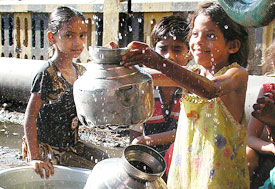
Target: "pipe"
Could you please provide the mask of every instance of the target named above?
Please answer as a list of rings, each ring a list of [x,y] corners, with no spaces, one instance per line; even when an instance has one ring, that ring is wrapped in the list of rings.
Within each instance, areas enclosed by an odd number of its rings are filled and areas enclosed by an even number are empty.
[[[256,28],[265,26],[269,24],[274,20],[275,16],[275,0],[218,0],[221,5],[225,11],[229,16],[231,19],[240,24],[247,27],[254,27]]]
[[[47,61],[43,60],[31,60],[23,59],[9,58],[5,58],[1,57],[0,60],[0,99],[18,102],[27,103],[29,99],[31,86],[33,79],[36,74],[41,66]]]

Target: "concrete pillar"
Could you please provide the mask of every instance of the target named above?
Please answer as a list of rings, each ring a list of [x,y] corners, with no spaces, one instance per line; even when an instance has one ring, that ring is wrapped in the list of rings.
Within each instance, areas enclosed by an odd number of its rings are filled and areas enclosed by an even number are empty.
[[[30,59],[31,57],[31,48],[30,50],[31,44],[31,14],[29,13],[14,13],[14,19],[15,17],[14,23],[15,27],[14,28],[15,50],[14,48],[15,53],[15,57],[23,59]]]
[[[273,23],[272,23],[268,25],[264,27],[263,26],[262,43],[262,49],[263,65],[262,72],[264,73],[269,72],[273,73],[275,71],[271,70],[273,69],[273,66],[271,62],[266,61],[267,56],[266,49],[272,44],[273,36]]]
[[[107,44],[108,42],[113,41],[117,43],[118,43],[119,31],[119,16],[120,0],[104,0],[103,17],[103,46]]]
[[[85,48],[84,48],[82,53],[80,57],[80,61],[81,63],[85,63],[89,61],[90,60],[89,53],[89,46],[93,46],[96,45],[96,22],[94,18],[94,14],[92,13],[86,13],[84,15],[87,21],[87,40],[85,44]]]

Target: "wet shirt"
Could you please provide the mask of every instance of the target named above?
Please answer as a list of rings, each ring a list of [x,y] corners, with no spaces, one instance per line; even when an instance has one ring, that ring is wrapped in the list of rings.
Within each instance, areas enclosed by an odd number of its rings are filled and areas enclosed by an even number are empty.
[[[64,148],[73,144],[75,140],[75,135],[77,131],[75,128],[78,127],[78,122],[74,100],[73,95],[73,86],[69,83],[64,78],[53,63],[47,61],[40,70],[35,77],[33,81],[31,92],[36,92],[41,94],[41,98],[43,102],[38,116],[36,120],[37,126],[37,133],[38,141],[49,144],[49,145]],[[78,64],[73,63],[78,77],[86,71],[84,67]]]
[[[155,109],[152,117],[145,123],[144,122],[143,134],[144,136],[154,134],[170,131],[177,128],[177,124],[180,110],[180,103],[182,94],[182,90],[179,88],[176,89],[173,94],[170,100],[169,106],[165,109],[162,96],[162,92],[161,87],[156,86],[155,88],[154,86]],[[162,151],[167,149],[171,145],[169,144],[165,145],[152,146],[157,150]]]

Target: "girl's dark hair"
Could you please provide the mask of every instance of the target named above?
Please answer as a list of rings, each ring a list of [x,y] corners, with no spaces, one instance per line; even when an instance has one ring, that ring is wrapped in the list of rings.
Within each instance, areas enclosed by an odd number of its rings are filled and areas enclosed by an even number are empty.
[[[170,16],[161,18],[158,22],[154,27],[151,33],[151,38],[152,46],[155,47],[158,42],[164,39],[166,38],[164,37],[175,37],[176,39],[186,43],[188,47],[187,37],[189,32],[189,27],[187,21],[187,20],[184,16],[178,15],[172,15]]]
[[[191,19],[190,26],[190,30],[189,39],[191,36],[192,30],[194,26],[194,22],[196,18],[199,14],[203,14],[209,16],[213,22],[217,25],[223,34],[226,41],[239,40],[241,44],[239,51],[233,54],[230,54],[229,59],[229,63],[231,64],[235,62],[244,67],[248,66],[247,65],[247,61],[249,53],[248,33],[246,28],[235,22],[229,17],[223,9],[220,4],[211,2],[213,3],[206,3],[200,4],[200,5],[197,11],[195,11]]]
[[[71,7],[61,6],[59,8],[58,6],[55,10],[54,9],[50,15],[48,25],[48,30],[54,34],[56,34],[60,28],[62,23],[66,23],[69,22],[70,19],[77,16],[84,20],[85,22],[85,18],[83,14],[79,11]]]

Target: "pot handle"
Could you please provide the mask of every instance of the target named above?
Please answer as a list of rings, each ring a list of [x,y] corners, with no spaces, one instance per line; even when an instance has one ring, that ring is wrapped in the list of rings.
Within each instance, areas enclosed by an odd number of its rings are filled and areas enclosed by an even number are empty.
[[[122,105],[126,107],[132,107],[136,102],[139,95],[139,92],[136,86],[134,85],[135,86],[131,85],[127,85],[129,86],[124,86],[118,89],[117,88],[116,94]]]

